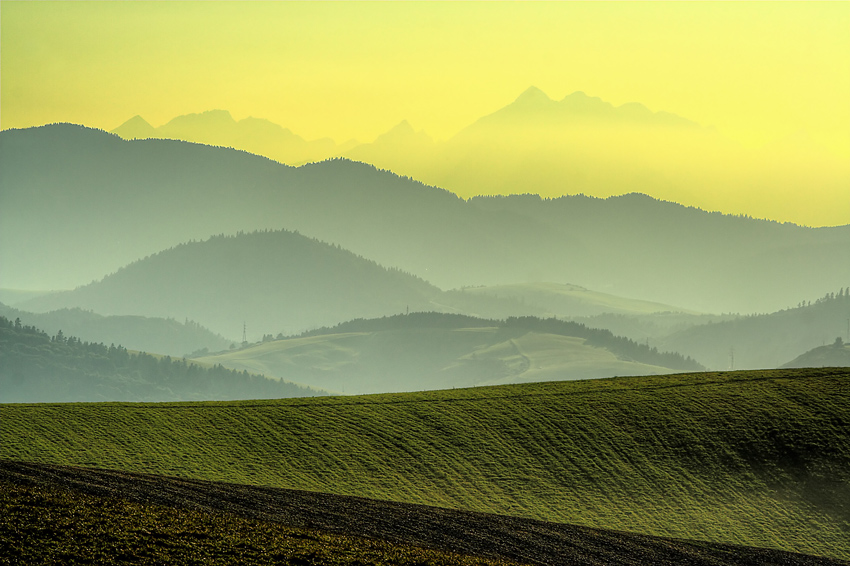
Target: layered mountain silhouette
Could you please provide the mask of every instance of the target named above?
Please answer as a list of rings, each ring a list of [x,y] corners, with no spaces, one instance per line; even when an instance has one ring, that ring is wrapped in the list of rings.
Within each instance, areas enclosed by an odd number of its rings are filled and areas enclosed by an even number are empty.
[[[734,369],[752,369],[786,367],[804,367],[804,365],[784,366],[792,356],[801,356],[811,349],[834,343],[836,337],[846,337],[850,316],[850,291],[845,293],[843,287],[840,294],[830,293],[815,302],[767,314],[746,316],[737,319],[695,326],[676,332],[657,342],[660,349],[677,351],[690,356],[711,369],[719,370]],[[818,362],[812,366],[832,365]]]
[[[339,156],[361,161],[453,191],[461,196],[532,193],[548,197],[582,193],[599,197],[637,192],[710,210],[745,211],[766,218],[799,218],[808,210],[812,222],[846,223],[846,213],[835,208],[850,185],[850,162],[831,153],[803,132],[756,150],[743,148],[712,129],[667,112],[654,112],[635,101],[618,106],[578,91],[556,101],[533,86],[507,106],[474,122],[446,141],[437,143],[404,121],[371,143],[350,142],[338,146],[329,140],[306,142],[286,129],[252,118],[236,122],[224,110],[182,116],[157,129],[157,136],[245,149],[292,165]],[[124,137],[152,137],[148,128],[138,124],[139,135],[134,134],[138,116],[113,131]],[[800,210],[797,194],[806,186],[808,201],[805,210]]]
[[[105,132],[68,124],[0,132],[0,287],[14,289],[63,289],[87,283],[138,259],[190,240],[203,240],[214,234],[270,229],[288,229],[338,245],[382,265],[406,271],[442,288],[541,281],[570,283],[616,295],[639,298],[706,312],[769,312],[784,308],[801,296],[816,296],[850,282],[850,226],[817,229],[706,212],[636,194],[600,199],[578,195],[545,200],[535,195],[479,197],[466,201],[449,192],[360,163],[335,160],[292,168],[246,152],[169,140],[125,140]]]
[[[242,335],[243,324],[250,324],[252,332],[295,332],[306,328],[332,324],[348,319],[401,313],[409,310],[430,310],[430,299],[439,295],[439,289],[416,277],[396,270],[389,270],[337,247],[286,230],[214,237],[205,241],[182,244],[128,265],[100,281],[73,290],[39,297],[23,304],[26,308],[42,311],[66,307],[79,307],[107,315],[137,315],[195,320],[226,336],[235,337]]]
[[[227,349],[232,343],[221,336],[212,332],[195,322],[186,319],[182,322],[173,319],[144,317],[136,315],[120,316],[104,316],[77,308],[65,308],[45,313],[36,313],[24,311],[0,304],[0,315],[12,321],[21,320],[22,324],[36,327],[52,336],[61,331],[68,336],[74,336],[84,341],[108,344],[120,344],[129,349],[178,357],[200,351],[217,351]]]
[[[236,121],[227,110],[213,110],[200,113],[178,116],[156,129],[138,115],[111,131],[125,139],[141,139],[154,138],[182,140],[210,145],[237,148],[290,164],[300,164],[312,161],[318,161],[340,154],[358,143],[353,141],[340,145],[328,138],[308,141],[289,130],[267,120],[250,117]]]

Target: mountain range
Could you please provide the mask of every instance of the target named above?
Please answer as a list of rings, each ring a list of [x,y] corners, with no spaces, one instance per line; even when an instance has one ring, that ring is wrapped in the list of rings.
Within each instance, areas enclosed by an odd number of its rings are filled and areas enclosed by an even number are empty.
[[[71,288],[100,278],[127,264],[180,243],[243,230],[288,229],[336,245],[389,268],[401,269],[441,288],[543,281],[569,283],[619,296],[634,297],[703,312],[769,312],[785,308],[801,296],[816,296],[850,282],[850,226],[812,228],[707,212],[636,194],[601,199],[579,195],[545,199],[533,194],[462,199],[451,193],[365,164],[339,159],[292,168],[245,152],[168,140],[125,140],[105,132],[67,124],[0,132],[0,276],[0,287],[18,289]]]
[[[850,184],[850,163],[814,142],[803,130],[759,149],[743,148],[714,130],[668,112],[654,112],[637,102],[616,106],[598,97],[576,91],[557,102],[533,86],[505,107],[477,120],[447,140],[438,142],[404,121],[370,143],[347,142],[338,146],[330,138],[307,142],[290,131],[266,120],[247,118],[237,122],[223,109],[177,117],[156,129],[137,116],[112,131],[126,138],[161,137],[243,149],[292,165],[341,156],[364,162],[450,190],[462,196],[532,193],[547,197],[582,193],[602,198],[634,191],[709,210],[744,211],[762,218],[791,219],[805,223],[826,218],[836,225],[848,223],[847,211],[834,208]],[[801,210],[796,197],[801,186],[807,187],[807,206]]]

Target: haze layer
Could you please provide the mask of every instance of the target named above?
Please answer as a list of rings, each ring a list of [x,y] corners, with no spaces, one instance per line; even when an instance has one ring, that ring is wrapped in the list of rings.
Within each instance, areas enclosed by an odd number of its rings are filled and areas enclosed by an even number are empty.
[[[138,113],[157,126],[178,115],[218,108],[230,110],[238,120],[249,115],[264,117],[310,139],[330,137],[341,143],[352,138],[367,142],[406,119],[442,141],[511,100],[532,84],[557,100],[578,90],[619,105],[635,102],[686,117],[750,148],[781,141],[805,129],[816,145],[846,161],[850,158],[850,75],[846,72],[850,55],[850,4],[844,3],[508,3],[504,4],[404,3],[179,3],[157,2],[108,3],[4,2],[2,9],[2,128],[25,127],[64,120],[110,130]],[[743,199],[718,206],[722,211],[763,216]],[[815,225],[847,223],[829,216],[779,218]],[[809,186],[802,182],[789,190],[803,211],[807,208]],[[684,193],[663,196],[687,204],[699,204]]]

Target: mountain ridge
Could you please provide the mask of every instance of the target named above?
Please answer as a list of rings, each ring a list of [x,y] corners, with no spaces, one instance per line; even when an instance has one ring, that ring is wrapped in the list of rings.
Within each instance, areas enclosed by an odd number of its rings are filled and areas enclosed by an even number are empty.
[[[67,288],[98,278],[128,263],[179,243],[220,233],[283,228],[339,245],[358,255],[421,277],[443,289],[533,281],[567,282],[621,296],[631,296],[704,312],[765,312],[784,308],[799,295],[818,296],[850,281],[850,227],[811,228],[719,214],[634,195],[604,199],[579,195],[548,199],[535,195],[463,199],[448,191],[365,164],[339,159],[294,168],[246,152],[169,140],[125,140],[104,132],[68,124],[24,130],[0,131],[0,261],[5,267],[0,288]],[[120,239],[103,240],[102,234],[120,234]],[[817,271],[817,281],[805,275]]]

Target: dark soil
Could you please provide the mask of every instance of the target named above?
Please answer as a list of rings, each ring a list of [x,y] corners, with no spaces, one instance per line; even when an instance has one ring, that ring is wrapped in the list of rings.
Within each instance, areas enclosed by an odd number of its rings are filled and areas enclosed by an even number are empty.
[[[496,515],[319,493],[85,468],[58,466],[0,460],[0,482],[22,486],[67,490],[91,496],[232,516],[350,537],[360,537],[472,556],[541,565],[775,565],[815,565],[850,564],[843,561],[773,550],[657,537]]]

